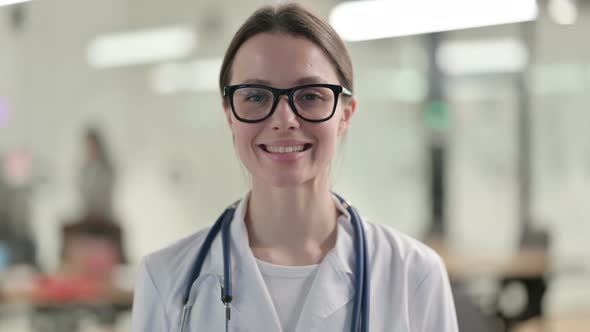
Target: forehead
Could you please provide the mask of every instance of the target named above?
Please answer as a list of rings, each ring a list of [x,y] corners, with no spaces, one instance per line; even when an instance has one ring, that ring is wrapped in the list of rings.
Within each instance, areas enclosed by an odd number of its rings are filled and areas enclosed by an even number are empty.
[[[252,37],[243,44],[237,52],[232,65],[232,76],[230,84],[238,84],[260,82],[267,82],[274,87],[287,88],[297,84],[312,83],[326,83],[339,84],[335,69],[325,52],[313,42],[305,38],[278,33],[262,33]]]

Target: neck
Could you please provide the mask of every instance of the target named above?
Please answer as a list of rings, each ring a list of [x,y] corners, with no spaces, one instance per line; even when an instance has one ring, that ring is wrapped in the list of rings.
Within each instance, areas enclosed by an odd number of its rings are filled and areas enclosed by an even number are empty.
[[[251,193],[245,220],[249,237],[250,246],[255,256],[260,259],[272,263],[282,265],[303,265],[318,264],[328,252],[335,245],[338,213],[330,192],[327,187],[300,186],[287,188],[282,188],[254,185]]]

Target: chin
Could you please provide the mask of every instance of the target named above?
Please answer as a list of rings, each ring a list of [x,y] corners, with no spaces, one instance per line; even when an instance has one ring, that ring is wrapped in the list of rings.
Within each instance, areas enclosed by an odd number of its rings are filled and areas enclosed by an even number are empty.
[[[302,168],[281,169],[267,169],[266,172],[261,169],[256,169],[257,172],[250,172],[253,177],[253,181],[261,185],[276,188],[286,189],[304,186],[313,186],[326,180],[325,174],[322,172],[315,169],[310,169],[306,167],[300,167]]]
[[[271,178],[268,182],[271,186],[279,188],[287,188],[299,186],[307,182],[303,179],[296,177],[290,176],[286,176],[282,175],[284,176],[278,176]]]
[[[285,189],[298,187],[305,186],[315,186],[319,182],[323,182],[323,177],[316,174],[313,175],[309,174],[275,174],[264,181],[272,187]]]

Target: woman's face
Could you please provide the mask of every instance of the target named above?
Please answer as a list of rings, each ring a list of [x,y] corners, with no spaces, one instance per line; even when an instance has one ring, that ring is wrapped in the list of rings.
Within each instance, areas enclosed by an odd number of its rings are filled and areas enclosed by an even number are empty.
[[[246,123],[238,121],[232,114],[229,103],[225,103],[224,109],[233,134],[235,147],[242,162],[252,175],[254,183],[282,187],[294,186],[304,184],[321,185],[327,182],[331,162],[335,154],[339,137],[344,133],[348,126],[356,105],[354,100],[345,100],[341,95],[334,115],[330,120],[319,123],[307,122],[296,115],[288,103],[287,96],[282,96],[273,115],[260,123]],[[320,47],[307,39],[281,34],[261,33],[251,38],[240,47],[233,61],[230,85],[253,83],[284,89],[304,84],[315,83],[341,84],[334,68]],[[283,153],[288,147],[305,145],[306,151]],[[279,146],[283,152],[278,153]]]

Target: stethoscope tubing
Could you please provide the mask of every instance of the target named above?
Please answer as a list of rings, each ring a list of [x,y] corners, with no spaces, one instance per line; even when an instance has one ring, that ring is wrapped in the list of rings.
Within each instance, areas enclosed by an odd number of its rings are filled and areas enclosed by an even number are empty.
[[[200,275],[206,257],[217,234],[221,231],[224,266],[224,274],[221,292],[221,298],[226,310],[225,330],[229,331],[230,305],[233,298],[232,285],[230,240],[230,227],[238,201],[226,209],[210,229],[198,253],[190,274],[192,282],[186,289],[179,331],[183,332],[192,306],[190,296],[195,282]],[[346,208],[350,215],[354,233],[354,246],[356,266],[354,276],[355,292],[353,298],[353,308],[351,326],[351,332],[368,332],[369,326],[369,306],[370,284],[367,251],[366,234],[358,212],[339,195],[334,194]]]
[[[354,332],[358,331],[367,332],[369,325],[369,318],[369,286],[370,280],[368,274],[368,259],[366,255],[367,251],[366,245],[366,237],[363,225],[357,211],[345,200],[340,195],[333,193],[346,208],[350,215],[354,233],[354,241],[355,259],[357,266],[355,270],[355,291],[353,299],[353,312],[351,324],[351,331]]]

